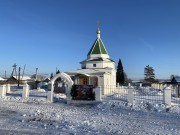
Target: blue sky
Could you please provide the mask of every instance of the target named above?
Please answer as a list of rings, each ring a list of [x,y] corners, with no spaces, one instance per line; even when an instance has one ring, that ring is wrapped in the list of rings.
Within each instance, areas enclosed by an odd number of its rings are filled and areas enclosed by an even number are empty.
[[[4,76],[5,69],[9,75],[12,71],[12,66],[15,62],[18,66],[23,67],[26,63],[26,74],[30,74],[35,72],[35,68],[38,67],[40,73],[50,73],[55,71],[56,67],[61,71],[65,71],[74,70],[81,67],[80,66],[79,62],[85,59],[88,52],[96,38],[97,23],[98,19],[101,23],[100,27],[101,31],[101,37],[111,58],[118,63],[119,57],[122,61],[124,69],[129,78],[144,78],[144,67],[148,65],[152,66],[155,71],[156,78],[168,78],[173,74],[180,75],[180,7],[180,0],[0,0],[0,50],[1,54],[0,61],[0,76]]]

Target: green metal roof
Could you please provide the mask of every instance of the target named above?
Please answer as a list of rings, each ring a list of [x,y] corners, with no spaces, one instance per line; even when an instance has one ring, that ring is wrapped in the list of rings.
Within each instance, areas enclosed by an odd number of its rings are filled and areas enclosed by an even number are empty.
[[[88,60],[91,61],[103,61],[103,59],[101,58],[95,58],[97,59]]]
[[[97,38],[94,43],[89,52],[88,51],[88,55],[95,54],[108,54],[104,45],[101,39],[99,38]]]

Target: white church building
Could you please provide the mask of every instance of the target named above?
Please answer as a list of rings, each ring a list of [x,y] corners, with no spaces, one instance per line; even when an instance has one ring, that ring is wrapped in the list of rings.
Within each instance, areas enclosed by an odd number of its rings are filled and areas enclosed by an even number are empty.
[[[82,84],[90,85],[94,85],[94,87],[98,86],[111,85],[115,86],[116,84],[116,75],[115,62],[112,60],[111,60],[107,50],[106,49],[101,38],[100,37],[100,30],[98,27],[97,34],[97,38],[87,54],[87,58],[81,62],[80,61],[81,67],[82,68],[74,71],[65,72],[69,75],[70,75],[75,84],[84,85]]]

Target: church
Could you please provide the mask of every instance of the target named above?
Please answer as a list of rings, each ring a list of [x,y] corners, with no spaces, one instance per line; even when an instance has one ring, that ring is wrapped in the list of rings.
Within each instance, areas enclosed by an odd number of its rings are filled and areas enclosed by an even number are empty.
[[[72,78],[72,79],[74,82],[74,84],[85,85],[93,85],[94,87],[101,86],[115,86],[116,84],[116,74],[115,63],[110,57],[100,36],[100,30],[98,27],[97,33],[97,37],[94,43],[90,49],[87,55],[87,58],[81,62],[80,61],[81,67],[82,68],[74,71],[65,72]]]

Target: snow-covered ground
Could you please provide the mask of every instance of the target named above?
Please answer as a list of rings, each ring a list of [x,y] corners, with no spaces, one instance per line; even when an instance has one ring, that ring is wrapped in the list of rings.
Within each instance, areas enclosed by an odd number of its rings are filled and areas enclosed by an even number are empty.
[[[30,90],[30,96],[29,100],[23,100],[21,97],[21,90],[16,90],[10,94],[5,97],[0,97],[0,135],[24,135],[22,134],[31,135],[100,135],[118,134],[121,135],[137,135],[135,134],[144,135],[180,135],[180,106],[173,106],[167,110],[163,104],[151,104],[144,102],[138,102],[133,106],[129,106],[126,101],[114,100],[105,100],[101,103],[89,105],[67,105],[64,100],[65,96],[57,93],[54,103],[50,103],[46,102],[47,93],[42,91]]]

